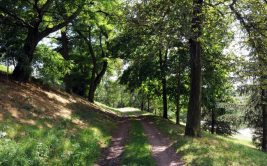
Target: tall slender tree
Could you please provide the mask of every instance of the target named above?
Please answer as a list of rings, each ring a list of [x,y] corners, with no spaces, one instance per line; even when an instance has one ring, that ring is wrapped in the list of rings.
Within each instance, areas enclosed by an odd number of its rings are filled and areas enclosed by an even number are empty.
[[[203,0],[194,0],[193,3],[192,23],[191,28],[192,33],[191,37],[189,41],[191,61],[191,75],[190,92],[190,96],[188,108],[187,119],[185,131],[185,135],[189,136],[193,136],[193,137],[202,135],[201,134],[201,128],[200,124],[201,116],[201,93],[202,77],[202,73],[201,69],[202,65],[201,58],[201,44],[200,40],[202,28],[202,19],[203,15],[202,10],[203,4]]]

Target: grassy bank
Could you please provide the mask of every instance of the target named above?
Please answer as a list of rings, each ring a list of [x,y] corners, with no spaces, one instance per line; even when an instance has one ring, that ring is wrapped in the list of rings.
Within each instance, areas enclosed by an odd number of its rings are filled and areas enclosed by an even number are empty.
[[[151,166],[155,165],[155,163],[152,157],[151,151],[150,148],[151,148],[148,142],[147,138],[144,134],[143,126],[142,126],[140,122],[136,121],[133,121],[131,125],[129,136],[129,139],[125,147],[125,151],[124,152],[122,161],[122,165],[133,166],[140,166],[142,165],[147,166]]]
[[[243,166],[249,165],[250,166],[265,166],[267,162],[267,154],[260,151],[252,147],[248,142],[236,140],[236,139],[214,135],[207,133],[203,133],[203,137],[195,139],[183,136],[184,130],[184,126],[179,126],[179,127],[170,121],[159,118],[153,118],[154,123],[161,132],[168,136],[172,139],[177,141],[176,146],[178,154],[179,153],[183,156],[183,160],[185,161],[186,165],[203,166],[222,166],[226,165]]]
[[[108,146],[112,133],[116,128],[116,123],[114,118],[103,113],[95,106],[87,102],[82,99],[62,92],[45,91],[38,87],[31,85],[22,85],[11,82],[0,81],[0,165],[10,165],[12,166],[23,165],[92,165],[96,161],[100,154],[101,148]]]

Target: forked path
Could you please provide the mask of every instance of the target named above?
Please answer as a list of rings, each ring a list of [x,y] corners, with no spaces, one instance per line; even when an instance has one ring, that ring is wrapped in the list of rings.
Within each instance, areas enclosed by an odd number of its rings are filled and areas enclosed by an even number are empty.
[[[180,157],[176,152],[174,147],[172,147],[174,143],[175,142],[170,141],[168,138],[163,135],[153,126],[153,122],[150,121],[145,118],[137,118],[142,124],[144,128],[145,134],[148,138],[149,144],[151,145],[152,149],[152,155],[158,166],[182,166],[183,162],[181,161]],[[118,130],[115,132],[112,138],[110,146],[104,150],[103,150],[102,154],[100,158],[95,166],[119,166],[124,150],[124,146],[126,142],[128,139],[129,131],[131,120],[127,118],[124,119],[124,120],[120,122]]]
[[[103,152],[100,158],[95,166],[118,166],[120,162],[121,157],[124,150],[124,146],[126,141],[128,137],[128,131],[130,127],[130,122],[128,119],[124,119],[119,123],[119,127],[112,137],[111,143],[109,147],[103,151]]]
[[[141,122],[144,128],[145,134],[147,135],[150,146],[151,144],[152,150],[152,155],[155,160],[157,165],[160,166],[181,166],[184,164],[183,163],[180,156],[176,153],[175,149],[173,146],[174,142],[173,142],[166,137],[161,134],[158,129],[157,129],[153,126],[153,122],[146,120],[141,120]]]

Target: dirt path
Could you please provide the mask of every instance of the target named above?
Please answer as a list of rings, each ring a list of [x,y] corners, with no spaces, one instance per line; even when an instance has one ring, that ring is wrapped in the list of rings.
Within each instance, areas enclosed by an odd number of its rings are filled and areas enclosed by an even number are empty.
[[[128,119],[124,119],[124,120],[120,122],[118,130],[116,131],[112,137],[111,143],[109,147],[103,151],[99,160],[95,166],[118,166],[123,152],[124,150],[124,145],[128,137],[128,131],[130,126],[130,122]]]
[[[174,143],[167,138],[162,135],[153,125],[153,123],[147,120],[141,120],[141,122],[144,128],[145,132],[145,133],[147,136],[150,144],[152,148],[152,155],[156,162],[158,166],[182,166],[183,164],[180,158],[173,147],[172,146]]]

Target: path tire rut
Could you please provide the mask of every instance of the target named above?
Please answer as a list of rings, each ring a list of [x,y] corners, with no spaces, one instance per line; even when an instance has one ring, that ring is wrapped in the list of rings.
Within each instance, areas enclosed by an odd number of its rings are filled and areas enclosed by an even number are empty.
[[[184,165],[181,159],[181,155],[180,157],[176,152],[174,146],[173,148],[174,142],[169,139],[161,134],[158,129],[157,129],[153,126],[153,122],[147,121],[149,120],[141,120],[141,122],[144,128],[145,134],[147,135],[150,146],[151,144],[152,150],[152,155],[156,162],[158,166],[182,166]]]
[[[100,158],[95,165],[96,166],[116,166],[120,165],[120,161],[124,150],[124,146],[128,138],[130,125],[130,121],[128,119],[124,119],[126,120],[123,120],[118,124],[119,126],[116,132],[113,134],[110,146],[108,148],[104,149],[102,153]]]

